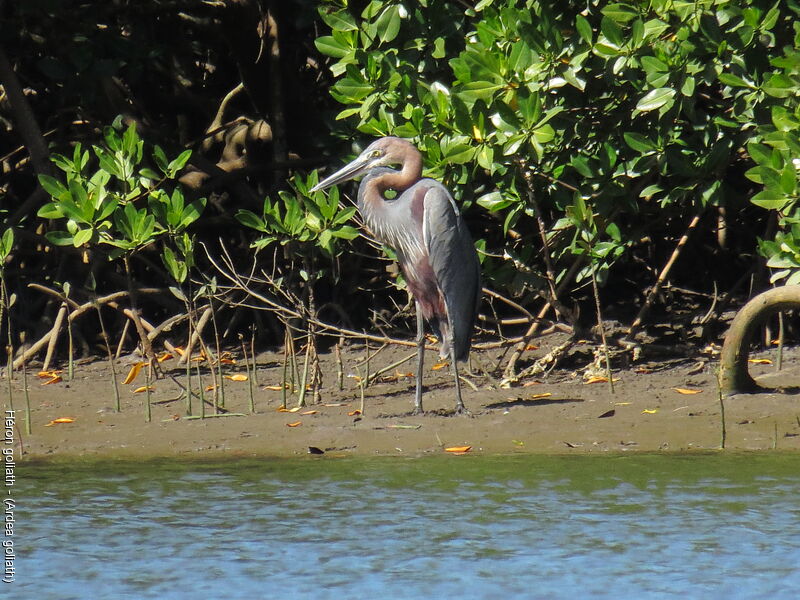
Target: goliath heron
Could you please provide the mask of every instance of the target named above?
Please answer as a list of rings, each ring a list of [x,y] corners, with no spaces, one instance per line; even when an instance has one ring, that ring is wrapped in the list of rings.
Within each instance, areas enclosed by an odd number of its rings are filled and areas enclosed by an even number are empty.
[[[424,320],[428,321],[441,341],[440,358],[450,357],[455,381],[457,414],[466,412],[462,399],[457,362],[468,359],[472,333],[481,293],[479,261],[471,238],[452,196],[440,182],[422,176],[422,157],[418,150],[406,140],[394,137],[384,137],[373,142],[354,160],[313,187],[311,191],[321,190],[365,174],[359,187],[357,205],[366,226],[377,240],[393,249],[416,304],[417,324],[417,376],[414,413],[422,412],[422,373],[425,347]],[[393,199],[386,196],[388,189],[398,193]],[[400,165],[400,170],[390,169],[389,165]]]

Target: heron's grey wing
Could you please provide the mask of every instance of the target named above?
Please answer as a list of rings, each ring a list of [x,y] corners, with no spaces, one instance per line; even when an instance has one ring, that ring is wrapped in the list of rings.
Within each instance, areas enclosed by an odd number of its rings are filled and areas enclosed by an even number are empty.
[[[470,349],[471,338],[481,293],[480,274],[480,266],[472,239],[453,199],[447,190],[437,182],[427,192],[424,198],[423,237],[429,256],[430,263],[444,296],[446,305],[453,325],[456,360],[466,360]]]

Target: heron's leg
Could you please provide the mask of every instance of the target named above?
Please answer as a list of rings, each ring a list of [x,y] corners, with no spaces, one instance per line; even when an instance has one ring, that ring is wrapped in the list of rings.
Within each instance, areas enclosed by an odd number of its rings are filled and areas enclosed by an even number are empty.
[[[417,357],[416,388],[414,413],[418,414],[423,412],[422,405],[422,390],[423,368],[425,347],[424,320],[419,303],[416,303],[417,331]]]
[[[451,320],[448,314],[448,322],[451,332],[449,353],[452,366],[455,382],[456,402],[456,406],[455,410],[456,414],[470,414],[466,409],[462,399],[460,382],[455,351],[455,341],[453,333],[454,331]]]

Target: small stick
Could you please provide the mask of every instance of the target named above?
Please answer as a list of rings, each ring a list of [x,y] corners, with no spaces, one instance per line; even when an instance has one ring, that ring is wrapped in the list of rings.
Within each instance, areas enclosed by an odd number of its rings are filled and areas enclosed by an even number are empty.
[[[203,382],[199,362],[196,366],[197,374],[199,385],[200,409],[201,409],[200,418],[202,419],[206,417],[205,408],[205,402]]]
[[[251,374],[250,365],[243,334],[239,334],[240,341],[241,343],[246,370],[249,387],[249,407],[250,413],[255,413],[254,392],[254,387],[253,378]]]
[[[305,407],[305,402],[306,384],[308,373],[308,369],[310,360],[311,346],[310,333],[307,339],[305,357],[298,398],[298,407]]]
[[[114,391],[115,403],[115,412],[121,412],[120,400],[120,396],[117,381],[117,377],[107,332],[105,328],[100,306],[98,303],[96,306],[98,317],[100,323],[102,336],[107,350],[108,358],[112,375],[112,379]]]
[[[251,325],[251,338],[250,343],[251,355],[253,363],[253,384],[256,388],[258,386],[257,363],[255,348],[255,333],[256,329],[254,325]]]
[[[212,309],[212,314],[211,318],[214,331],[216,352],[217,354],[216,359],[220,385],[220,392],[219,396],[221,408],[225,408],[225,387],[222,369],[221,353],[220,340],[215,313],[217,312]],[[212,306],[210,302],[208,306]]]
[[[783,352],[784,336],[784,324],[783,313],[779,312],[778,316],[779,324],[778,348],[777,352],[776,363],[776,370],[779,371],[782,369]]]
[[[363,387],[367,387],[369,385],[370,375],[370,347],[369,340],[365,340],[366,353],[365,370],[365,376],[362,381]],[[363,400],[363,392],[362,394],[362,402]]]
[[[595,300],[598,327],[600,332],[602,345],[606,364],[606,372],[609,385],[609,389],[612,395],[614,394],[614,387],[609,352],[604,325],[602,319],[601,306],[599,296],[599,292],[596,279],[596,264],[593,257],[591,258],[592,274],[592,284]]]
[[[129,328],[131,323],[131,319],[125,319],[122,333],[116,350],[115,357],[117,360],[120,357],[124,346],[124,343],[127,337]]]
[[[632,340],[642,323],[659,293],[670,272],[672,267],[680,255],[688,240],[691,234],[701,220],[703,210],[693,216],[684,233],[676,245],[672,254],[662,269],[655,283],[650,289],[640,310],[630,327],[626,335],[627,339]]]
[[[337,385],[339,390],[342,391],[344,388],[343,382],[344,380],[344,374],[342,358],[341,352],[341,348],[343,341],[341,335],[335,346],[335,356],[337,367]]]
[[[717,388],[720,407],[721,419],[721,432],[720,449],[725,449],[726,443],[726,431],[725,412],[724,397],[720,383],[718,374],[717,378],[718,384]]]
[[[152,361],[148,361],[147,369],[146,374],[146,383],[145,416],[148,423],[152,421],[151,406],[151,392],[152,370]]]
[[[25,398],[25,411],[26,421],[25,430],[27,435],[31,435],[32,431],[32,417],[30,403],[29,391],[27,379],[27,364],[23,362],[22,368],[23,386]]]
[[[48,345],[42,370],[47,371],[49,368],[55,350],[59,335],[67,310],[66,303],[62,303],[58,311],[52,330]]]
[[[284,348],[283,370],[282,375],[282,401],[281,408],[286,409],[287,407],[287,371],[289,356],[289,343],[290,332],[288,326],[285,331]]]

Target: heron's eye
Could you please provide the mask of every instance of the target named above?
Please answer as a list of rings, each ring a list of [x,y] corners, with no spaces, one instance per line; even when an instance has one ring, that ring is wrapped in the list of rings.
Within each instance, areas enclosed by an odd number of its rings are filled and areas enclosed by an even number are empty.
[[[381,156],[382,154],[383,153],[379,150],[375,150],[371,152],[370,155],[373,158],[377,158]]]

